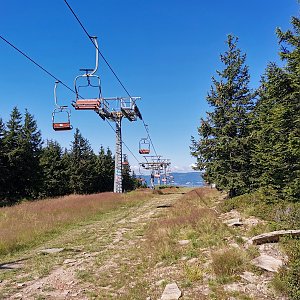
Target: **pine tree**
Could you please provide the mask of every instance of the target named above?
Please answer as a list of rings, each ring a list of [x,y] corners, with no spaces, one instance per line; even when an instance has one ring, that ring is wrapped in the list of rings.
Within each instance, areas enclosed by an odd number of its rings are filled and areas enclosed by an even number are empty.
[[[68,166],[66,157],[59,143],[55,141],[51,141],[47,141],[47,144],[45,148],[43,148],[40,158],[40,165],[43,171],[43,175],[42,177],[43,181],[43,185],[41,191],[41,197],[50,197],[61,196],[69,193],[69,189],[68,187],[69,181]]]
[[[22,135],[23,137],[22,142],[22,146],[24,150],[23,163],[24,163],[23,172],[23,176],[25,183],[25,197],[36,198],[38,195],[41,184],[41,173],[42,173],[39,162],[42,147],[42,143],[41,132],[37,129],[37,124],[33,116],[26,109],[25,113],[24,124],[22,130]]]
[[[1,207],[1,202],[5,202],[3,201],[1,201],[2,198],[2,200],[5,198],[7,181],[7,162],[4,153],[5,153],[4,144],[5,126],[5,125],[0,117],[0,175],[1,173],[0,179],[0,205]]]
[[[97,186],[96,190],[99,192],[113,191],[114,179],[114,161],[111,150],[108,148],[106,154],[103,146],[101,146],[100,149],[99,154],[97,157],[96,169],[97,175]]]
[[[207,119],[201,119],[201,124],[198,131],[200,137],[199,141],[192,137],[191,154],[197,158],[197,169],[205,170],[205,178],[207,182],[216,184],[218,188],[229,191],[229,196],[233,196],[247,192],[250,186],[250,161],[249,114],[252,108],[254,95],[250,91],[248,86],[250,79],[248,68],[245,64],[246,57],[237,46],[238,39],[229,35],[227,40],[228,50],[220,58],[225,68],[221,71],[217,71],[218,78],[212,77],[213,84],[207,98],[207,100],[213,110],[207,113]]]
[[[287,155],[287,166],[289,170],[289,175],[286,179],[286,185],[283,192],[289,198],[295,201],[299,201],[300,195],[300,19],[294,16],[291,21],[293,29],[285,32],[277,28],[277,34],[282,47],[280,53],[281,59],[287,63],[286,68],[291,84],[291,92],[286,95],[285,99],[287,104],[285,108],[287,119],[285,124],[287,124],[285,134],[287,138],[286,142],[288,146]]]
[[[261,187],[273,190],[278,198],[283,198],[295,201],[299,200],[300,194],[300,77],[300,20],[294,17],[292,21],[294,32],[290,30],[283,32],[279,29],[277,29],[279,41],[282,45],[280,56],[287,63],[285,68],[280,68],[274,64],[270,64],[267,68],[263,78],[260,93],[260,98],[255,109],[253,127],[253,136],[255,140],[252,159],[255,165],[256,175],[256,187],[261,189]]]
[[[123,191],[130,191],[134,189],[135,187],[135,175],[133,176],[131,176],[131,170],[129,162],[128,164],[123,165],[122,170],[122,185]]]
[[[72,146],[70,154],[70,188],[72,192],[80,194],[86,194],[94,192],[95,183],[96,177],[96,157],[89,143],[81,134],[77,128],[74,135],[74,141],[72,142]]]
[[[10,204],[17,202],[20,198],[24,196],[25,192],[25,181],[23,177],[24,161],[23,162],[24,152],[23,144],[22,127],[22,116],[16,106],[11,112],[9,121],[7,123],[7,129],[4,134],[3,142],[4,146],[4,155],[7,162],[7,166],[6,189],[5,194]]]

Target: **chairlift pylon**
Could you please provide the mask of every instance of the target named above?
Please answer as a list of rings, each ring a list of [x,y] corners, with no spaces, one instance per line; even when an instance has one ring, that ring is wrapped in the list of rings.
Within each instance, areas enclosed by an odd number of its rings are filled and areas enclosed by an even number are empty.
[[[52,114],[52,126],[55,131],[63,131],[70,130],[73,128],[70,122],[70,118],[71,112],[68,106],[62,106],[58,105],[56,91],[59,81],[56,81],[55,83],[54,90],[54,94],[55,108]],[[63,121],[58,121],[57,118],[58,114],[64,116],[63,119]]]

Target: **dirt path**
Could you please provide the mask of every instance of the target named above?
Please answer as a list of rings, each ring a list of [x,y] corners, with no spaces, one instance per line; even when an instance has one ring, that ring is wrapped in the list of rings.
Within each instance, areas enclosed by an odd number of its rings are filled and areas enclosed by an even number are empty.
[[[179,194],[158,195],[137,207],[120,209],[103,216],[103,220],[79,227],[69,231],[55,239],[48,242],[43,248],[35,249],[26,254],[25,260],[5,265],[8,268],[1,268],[0,272],[7,272],[7,278],[0,282],[0,295],[5,299],[88,299],[92,298],[103,299],[117,299],[125,294],[126,289],[134,288],[137,284],[135,276],[138,276],[140,260],[133,259],[132,254],[136,252],[145,241],[143,234],[150,221],[164,213],[166,209],[182,196],[180,192]],[[46,248],[58,251],[51,254],[41,254],[41,250]]]
[[[252,260],[260,255],[269,255],[285,263],[286,259],[277,244],[266,244],[258,246],[247,245],[252,233],[264,226],[264,222],[256,218],[244,215],[234,209],[223,214],[220,209],[224,197],[219,192],[204,188],[184,194],[189,190],[177,190],[177,193],[156,195],[152,198],[131,206],[125,205],[102,215],[98,221],[78,224],[68,231],[49,241],[42,247],[34,249],[11,261],[0,265],[0,274],[4,275],[0,281],[0,299],[93,299],[152,300],[161,299],[166,284],[177,283],[182,293],[181,299],[253,300],[260,299],[286,300],[286,298],[277,294],[272,288],[271,281],[275,273],[253,267]],[[46,249],[51,253],[41,253]]]

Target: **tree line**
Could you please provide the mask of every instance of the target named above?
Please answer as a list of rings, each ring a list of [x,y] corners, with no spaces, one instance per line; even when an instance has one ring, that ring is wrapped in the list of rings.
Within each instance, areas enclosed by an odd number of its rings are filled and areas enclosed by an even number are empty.
[[[0,117],[0,206],[14,204],[23,199],[36,199],[48,197],[55,197],[73,193],[80,194],[86,194],[113,191],[114,179],[114,156],[109,148],[105,149],[101,146],[98,154],[95,154],[88,140],[84,138],[78,129],[75,130],[74,137],[69,150],[62,148],[58,142],[51,140],[43,142],[41,133],[33,116],[26,110],[23,117],[17,107],[14,107],[10,115],[10,119],[5,124]],[[130,165],[123,165],[123,189],[127,191],[132,190],[139,186],[139,182],[134,174],[131,175]]]
[[[292,201],[298,201],[300,197],[300,19],[294,16],[291,21],[292,29],[285,31],[277,28],[276,33],[281,46],[279,55],[283,63],[282,67],[270,62],[262,76],[259,88],[253,91],[249,86],[250,81],[249,68],[245,63],[247,57],[238,47],[238,38],[231,35],[227,38],[227,51],[219,57],[223,65],[223,69],[217,71],[217,75],[212,78],[211,88],[206,98],[211,108],[206,117],[202,118],[198,130],[198,139],[192,137],[191,153],[197,160],[197,169],[203,170],[205,179],[209,183],[215,183],[217,188],[227,191],[230,197],[260,190],[271,195],[276,198]]]

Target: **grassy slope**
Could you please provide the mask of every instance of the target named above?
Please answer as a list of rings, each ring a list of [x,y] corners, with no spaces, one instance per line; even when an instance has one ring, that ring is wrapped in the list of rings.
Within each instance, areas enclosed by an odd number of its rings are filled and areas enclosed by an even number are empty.
[[[61,233],[80,222],[91,221],[98,218],[103,214],[107,212],[121,207],[134,205],[141,201],[141,192],[139,193],[130,193],[125,195],[109,193],[105,193],[88,195],[72,195],[53,199],[49,199],[31,202],[24,202],[18,205],[12,207],[0,208],[0,255],[10,254],[23,249],[29,248],[42,243],[49,239],[54,235]],[[144,191],[142,199],[145,200],[152,195]]]
[[[220,201],[222,195],[214,190],[204,188],[190,191],[186,190],[167,189],[155,194],[139,193],[135,192],[126,196],[102,195],[83,196],[76,205],[72,205],[73,198],[58,199],[53,208],[51,200],[49,204],[52,209],[35,209],[34,218],[39,216],[42,224],[48,214],[52,216],[54,227],[49,227],[44,231],[37,231],[35,237],[28,238],[28,233],[22,243],[27,250],[19,250],[12,256],[2,256],[1,262],[26,258],[21,269],[9,270],[0,273],[0,294],[3,298],[18,293],[40,299],[55,299],[55,292],[63,293],[70,290],[77,298],[104,299],[145,299],[149,296],[154,299],[159,298],[166,284],[175,280],[184,294],[184,299],[228,299],[232,296],[236,299],[281,299],[271,294],[264,297],[259,294],[253,298],[243,291],[227,291],[224,287],[240,280],[239,275],[245,270],[257,271],[250,266],[250,260],[258,254],[254,248],[235,247],[244,243],[238,235],[239,230],[232,229],[222,223],[220,216],[220,205],[223,211],[236,207],[252,215],[255,208],[241,198],[227,201]],[[42,255],[37,252],[42,247],[65,247],[66,251],[53,255]],[[38,203],[27,203],[22,210],[20,206],[11,209],[24,211],[20,215],[32,215],[33,209]],[[273,228],[274,224],[270,222],[252,229],[249,235]],[[25,232],[29,230],[25,216],[22,220]],[[30,217],[31,224],[37,224],[36,228],[42,227]],[[40,201],[41,207],[47,207],[47,202]],[[6,210],[5,218],[9,225],[9,215]],[[187,240],[187,244],[181,245],[179,241]],[[60,282],[58,286],[55,278],[59,276]],[[62,220],[62,216],[73,216]],[[60,200],[66,205],[58,205]],[[30,210],[26,205],[33,205]],[[17,227],[22,232],[22,227]]]
[[[232,209],[237,209],[246,215],[254,215],[266,221],[263,226],[258,226],[249,234],[253,235],[275,230],[288,229],[300,229],[300,203],[296,201],[296,203],[273,199],[272,194],[268,196],[264,193],[257,192],[251,194],[243,195],[223,202],[220,209],[224,211],[229,211]],[[280,246],[288,256],[289,260],[289,264],[282,268],[279,273],[273,280],[273,284],[276,289],[290,298],[294,300],[300,300],[300,239],[298,238],[287,237],[280,240]]]

